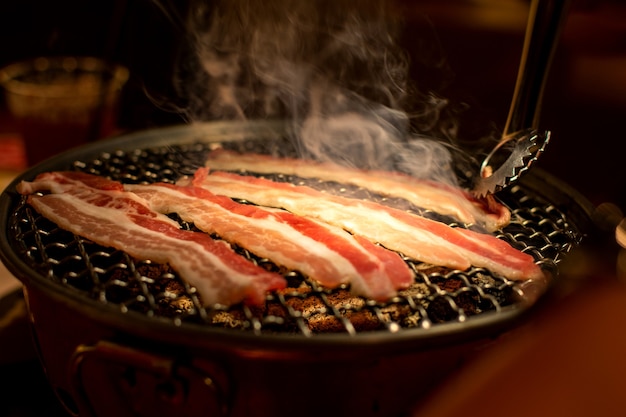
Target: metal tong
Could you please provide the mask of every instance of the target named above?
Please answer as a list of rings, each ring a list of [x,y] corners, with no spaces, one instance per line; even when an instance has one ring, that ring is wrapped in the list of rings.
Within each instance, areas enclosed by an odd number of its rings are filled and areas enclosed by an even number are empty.
[[[538,122],[542,98],[548,73],[569,4],[569,0],[533,0],[530,8],[523,50],[512,101],[505,127],[500,141],[485,158],[480,166],[480,174],[475,183],[472,192],[479,197],[499,191],[515,182],[525,173],[544,151],[550,139],[550,131],[538,132]]]

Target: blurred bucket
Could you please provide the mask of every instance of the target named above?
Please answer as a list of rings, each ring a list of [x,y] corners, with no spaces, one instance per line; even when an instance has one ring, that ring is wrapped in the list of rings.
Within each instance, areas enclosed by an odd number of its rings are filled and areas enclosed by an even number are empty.
[[[97,58],[87,57],[42,57],[31,60],[15,63],[0,69],[0,84],[4,88],[7,106],[18,126],[23,137],[28,164],[32,165],[65,150],[113,134],[116,128],[121,91],[129,76],[128,70],[124,67],[106,62]]]

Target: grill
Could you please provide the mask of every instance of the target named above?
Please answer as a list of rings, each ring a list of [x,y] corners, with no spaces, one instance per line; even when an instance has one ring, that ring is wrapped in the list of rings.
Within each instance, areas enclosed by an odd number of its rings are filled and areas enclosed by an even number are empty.
[[[16,181],[31,180],[41,172],[57,170],[80,170],[131,183],[162,181],[172,182],[203,164],[206,151],[218,146],[258,152],[285,150],[285,125],[265,121],[242,124],[229,122],[156,129],[90,144],[51,159],[22,174],[0,197],[0,257],[10,271],[23,282],[35,343],[48,378],[61,403],[73,415],[88,416],[129,415],[222,415],[231,417],[260,416],[320,415],[405,416],[413,406],[474,353],[492,342],[496,336],[513,328],[546,289],[546,283],[512,281],[477,267],[464,271],[435,268],[404,258],[416,276],[414,284],[384,304],[350,295],[349,288],[324,289],[294,271],[283,271],[290,287],[267,295],[266,308],[203,306],[197,294],[166,266],[132,258],[123,252],[103,247],[61,229],[36,213],[14,189]],[[591,228],[590,204],[571,188],[535,167],[515,186],[497,195],[512,210],[512,223],[498,233],[498,237],[532,255],[549,276],[556,277],[562,261]],[[298,182],[361,198],[381,199],[355,188],[292,177],[271,176],[276,180]],[[239,248],[241,254],[270,269],[278,267]],[[436,217],[436,213],[420,212],[423,216]],[[437,219],[458,227],[448,218]]]
[[[346,286],[330,290],[322,287],[295,271],[281,271],[289,282],[287,290],[268,294],[265,308],[203,306],[194,289],[179,279],[169,267],[146,260],[133,259],[123,252],[100,246],[63,230],[41,216],[25,203],[25,199],[14,195],[8,229],[9,244],[23,263],[56,286],[94,303],[130,317],[140,315],[158,319],[176,327],[199,326],[245,332],[260,336],[270,334],[295,334],[310,338],[323,333],[357,334],[367,332],[430,332],[434,328],[462,323],[479,316],[499,317],[521,310],[533,302],[537,289],[529,283],[512,281],[481,268],[460,271],[429,267],[417,261],[403,257],[416,276],[413,285],[388,302],[382,303],[351,295]],[[154,137],[122,141],[116,149],[114,143],[92,146],[93,152],[76,153],[40,170],[73,169],[104,176],[127,183],[175,182],[181,175],[190,175],[203,163],[207,152],[219,146],[245,151],[291,153],[284,138],[236,134],[217,131],[212,138],[188,129],[157,132],[164,143],[154,145]],[[558,275],[558,265],[566,254],[581,241],[583,234],[575,220],[570,219],[571,203],[561,208],[553,201],[559,197],[550,189],[547,196],[536,183],[546,184],[544,179],[534,182],[528,180],[497,195],[512,210],[512,222],[496,235],[534,257],[537,263],[552,276]],[[349,196],[374,200],[393,205],[394,201],[341,184],[273,174],[270,179],[302,184]],[[236,248],[240,254],[271,270],[280,270],[271,260],[258,258],[241,248]],[[454,221],[416,207],[409,207],[413,211],[458,227]],[[183,228],[194,228],[193,224],[180,222]]]

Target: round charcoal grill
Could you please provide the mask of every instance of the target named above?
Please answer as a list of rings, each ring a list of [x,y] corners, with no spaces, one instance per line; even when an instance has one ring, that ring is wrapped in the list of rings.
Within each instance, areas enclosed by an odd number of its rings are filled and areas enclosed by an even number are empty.
[[[86,372],[106,373],[116,386],[131,366],[135,373],[146,368],[127,358],[143,357],[149,364],[153,355],[170,357],[172,347],[177,359],[180,352],[211,358],[210,375],[215,403],[232,415],[246,415],[240,399],[251,395],[240,381],[235,394],[228,390],[232,380],[242,381],[236,370],[252,358],[282,358],[272,366],[272,374],[295,358],[315,356],[335,364],[335,372],[358,361],[373,379],[388,367],[370,363],[378,355],[414,353],[437,347],[439,354],[452,346],[467,350],[466,344],[507,329],[545,290],[545,283],[515,282],[479,267],[461,271],[429,266],[403,257],[415,274],[415,283],[384,304],[352,295],[347,287],[325,289],[296,271],[282,271],[288,282],[288,289],[268,294],[264,308],[242,306],[204,306],[193,288],[186,284],[167,266],[143,259],[133,259],[122,251],[104,247],[63,230],[34,211],[13,189],[18,180],[30,180],[41,172],[55,170],[78,170],[104,176],[126,183],[174,182],[203,164],[206,153],[217,146],[256,152],[289,153],[281,126],[264,122],[248,124],[215,123],[194,127],[184,126],[138,133],[82,147],[49,160],[24,173],[0,197],[2,236],[0,249],[4,263],[24,284],[43,361],[63,403],[71,412],[92,415],[111,401],[87,382]],[[527,174],[521,183],[497,195],[512,211],[512,222],[496,235],[528,254],[553,278],[558,275],[558,266],[566,254],[582,240],[588,220],[588,205],[573,190],[538,169]],[[395,202],[342,184],[272,174],[271,179],[299,183],[352,197],[379,200],[392,206]],[[388,403],[372,394],[377,402],[361,412],[366,416],[371,410],[397,411],[416,398],[397,400],[407,389],[398,388]],[[433,381],[446,374],[450,366],[438,365],[436,372],[405,358],[398,369],[416,366]],[[271,270],[280,270],[271,260],[259,258],[241,248],[235,248],[243,256]],[[455,226],[462,226],[431,212],[412,207],[408,209]],[[112,367],[100,363],[121,362],[125,368],[112,378]],[[68,341],[49,350],[62,333]],[[281,408],[270,407],[266,415],[280,415]],[[449,353],[450,364],[457,364],[456,353]],[[181,223],[182,228],[194,228],[193,224]],[[344,358],[341,367],[336,365],[337,358]],[[152,341],[147,348],[142,337]],[[258,385],[249,391],[261,392]],[[63,320],[62,330],[55,320]],[[194,396],[188,390],[186,400]]]
[[[322,332],[398,331],[403,328],[427,329],[436,324],[465,321],[468,317],[487,312],[498,312],[522,302],[525,297],[524,285],[492,274],[483,268],[472,268],[467,271],[454,271],[429,267],[405,257],[407,263],[416,275],[415,284],[387,303],[382,304],[350,295],[348,288],[325,289],[295,271],[285,272],[290,287],[278,293],[268,294],[266,307],[253,309],[242,306],[226,309],[219,306],[203,306],[194,290],[179,279],[171,268],[145,260],[132,259],[122,252],[99,246],[62,230],[28,207],[23,197],[17,207],[10,226],[11,242],[25,260],[36,271],[61,285],[68,286],[99,302],[116,306],[122,311],[136,311],[152,316],[166,317],[178,325],[185,322],[241,329],[256,332],[296,332],[308,336]],[[192,174],[212,147],[223,146],[262,152],[267,143],[247,140],[243,142],[226,142],[197,143],[102,153],[94,159],[73,161],[71,168],[129,183],[173,182],[183,175]],[[497,235],[522,251],[532,254],[545,270],[554,273],[561,258],[580,238],[562,213],[546,201],[525,192],[523,187],[516,187],[506,194],[507,203],[513,211],[513,221]],[[302,184],[357,198],[362,197],[393,205],[386,198],[366,194],[361,189],[289,176],[275,175],[270,179]],[[241,255],[272,270],[280,270],[271,260],[258,258],[244,249],[237,248]],[[438,215],[413,207],[413,211],[432,218]],[[181,227],[191,229],[194,225],[181,223]],[[455,225],[452,219],[437,219]]]

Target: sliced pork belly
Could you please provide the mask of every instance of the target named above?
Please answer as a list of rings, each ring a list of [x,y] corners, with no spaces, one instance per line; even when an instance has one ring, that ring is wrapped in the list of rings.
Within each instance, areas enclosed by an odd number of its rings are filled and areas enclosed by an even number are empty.
[[[243,301],[253,304],[263,304],[268,291],[286,287],[286,281],[281,275],[267,271],[235,253],[227,243],[215,240],[203,233],[181,230],[176,222],[151,210],[143,199],[130,192],[126,192],[121,184],[104,178],[77,172],[55,172],[41,174],[32,182],[21,182],[16,189],[22,194],[29,195],[28,201],[37,211],[60,227],[102,245],[117,248],[139,259],[150,259],[156,262],[169,264],[180,274],[181,278],[197,289],[204,303],[230,305]],[[50,193],[41,196],[33,193],[40,191]]]
[[[435,265],[464,270],[471,266],[484,267],[495,273],[511,279],[535,279],[543,276],[541,269],[535,264],[532,256],[517,250],[505,242],[491,235],[453,227],[400,210],[388,207],[372,202],[331,195],[308,187],[276,182],[260,178],[217,171],[207,176],[199,173],[193,181],[195,185],[204,187],[214,193],[247,200],[259,205],[282,208],[299,215],[311,217],[337,226],[417,260]]]
[[[176,213],[185,221],[192,222],[200,229],[208,233],[213,233],[230,242],[237,244],[258,256],[270,259],[277,264],[301,272],[325,286],[331,288],[348,282],[356,294],[377,300],[386,300],[395,295],[398,289],[409,287],[413,280],[412,272],[398,254],[377,246],[366,240],[355,238],[343,229],[281,210],[236,203],[228,197],[216,195],[205,189],[192,186],[183,187],[160,183],[149,185],[126,185],[125,189],[134,193],[146,200],[152,209],[160,213]]]
[[[418,179],[402,173],[376,170],[363,170],[341,166],[337,164],[290,158],[279,158],[264,154],[242,153],[221,149],[216,149],[209,154],[206,165],[210,170],[245,171],[261,174],[279,173],[307,178],[315,178],[327,181],[336,181],[357,186],[385,196],[399,197],[407,200],[418,207],[431,210],[443,215],[450,216],[465,224],[473,224],[483,227],[488,231],[493,231],[506,225],[510,220],[510,211],[491,196],[479,199],[463,189],[434,181]]]

